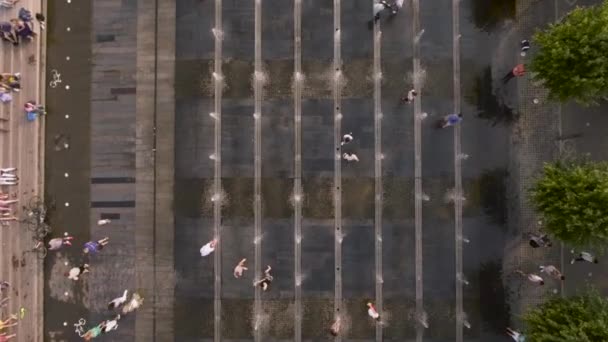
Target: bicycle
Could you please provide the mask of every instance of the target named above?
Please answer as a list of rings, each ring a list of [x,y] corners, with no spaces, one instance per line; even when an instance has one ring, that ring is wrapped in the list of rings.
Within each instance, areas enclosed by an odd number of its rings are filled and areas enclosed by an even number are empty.
[[[44,243],[44,241],[40,240],[34,238],[35,245],[34,246],[30,251],[31,252],[36,252],[39,259],[43,259],[47,256],[48,251]]]
[[[26,214],[25,219],[24,217],[23,222],[30,224],[30,230],[35,231],[40,224],[44,223],[46,216],[47,209],[44,203],[38,196],[35,196],[30,199],[27,206],[23,206],[23,209]]]
[[[61,76],[61,75],[56,69],[52,69],[51,72],[51,76],[52,80],[49,82],[49,86],[52,88],[56,88],[59,83],[62,83]]]

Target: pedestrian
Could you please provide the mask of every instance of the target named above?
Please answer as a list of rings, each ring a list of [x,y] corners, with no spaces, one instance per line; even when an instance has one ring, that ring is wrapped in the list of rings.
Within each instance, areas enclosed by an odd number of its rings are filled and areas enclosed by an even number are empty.
[[[338,336],[340,332],[341,326],[341,318],[339,317],[337,317],[330,329],[330,333],[334,336]]]
[[[79,280],[79,276],[89,272],[89,265],[85,263],[81,265],[80,266],[71,268],[69,272],[64,274],[68,277],[68,278],[75,281]]]
[[[14,25],[14,29],[17,35],[20,39],[26,39],[33,40],[35,35],[35,34],[30,24],[20,19],[11,19],[11,23]]]
[[[12,338],[17,336],[17,334],[16,333],[9,335],[8,335],[5,333],[0,333],[0,342],[5,342],[11,339]]]
[[[45,16],[41,13],[36,13],[35,16],[36,20],[39,22],[40,28],[41,30],[45,30],[46,26]]]
[[[550,240],[547,235],[548,234],[542,234],[530,233],[529,236],[529,243],[533,248],[544,247],[551,247],[552,245],[551,241]]]
[[[525,56],[527,51],[530,49],[530,43],[529,41],[524,39],[524,40],[521,41],[521,48],[522,56]]]
[[[140,307],[143,303],[143,299],[138,293],[134,293],[132,296],[131,300],[122,308],[122,313],[125,314],[129,313],[135,310]]]
[[[20,0],[1,0],[0,3],[0,7],[6,8],[9,9],[14,7],[14,5]]]
[[[48,250],[58,250],[65,245],[70,246],[71,246],[71,240],[73,240],[73,236],[63,236],[65,237],[55,238],[51,239],[48,243],[49,247],[48,246]]]
[[[351,132],[347,134],[344,134],[341,141],[341,146],[345,145],[349,143],[353,140],[353,133]]]
[[[127,298],[128,290],[124,290],[123,295],[120,297],[118,297],[109,302],[108,307],[109,310],[112,310],[117,308],[124,304],[127,300]]]
[[[97,336],[101,335],[102,331],[105,326],[105,321],[98,325],[88,330],[82,337],[85,341],[89,341],[94,338],[99,337]]]
[[[99,220],[98,220],[97,224],[100,226],[106,225],[112,222],[111,221],[110,219],[101,219]]]
[[[560,280],[565,280],[565,277],[555,266],[551,265],[545,266],[541,265],[540,267],[539,265],[540,271],[541,273],[545,273],[554,278]]]
[[[533,273],[531,273],[527,274],[520,270],[517,270],[516,272],[527,278],[530,282],[540,285],[544,285],[544,281],[543,278]]]
[[[204,257],[205,257],[214,252],[215,248],[217,244],[217,239],[213,239],[206,244],[201,247],[200,252],[201,256]]]
[[[269,288],[269,287],[272,281],[273,281],[273,277],[274,276],[270,275],[271,267],[269,264],[264,272],[264,276],[261,280],[254,282],[254,286],[260,286],[264,292],[265,291]]]
[[[19,44],[15,30],[13,24],[10,22],[2,21],[4,22],[0,22],[0,38],[11,43],[15,46]]]
[[[102,239],[97,241],[90,241],[86,243],[85,243],[83,251],[86,254],[95,254],[102,250],[104,246],[108,244],[109,242],[109,237],[106,237]]]
[[[7,319],[3,321],[1,319],[0,322],[0,330],[3,330],[10,327],[15,326],[18,324],[18,319],[17,315],[13,314]]]
[[[342,158],[343,156],[343,159],[349,162],[353,161],[358,162],[359,162],[359,159],[356,154],[352,153],[350,153],[344,152]]]
[[[370,30],[372,29],[374,24],[380,19],[381,12],[388,9],[389,11],[390,9],[393,14],[397,12],[392,11],[392,7],[387,1],[383,0],[378,2],[374,2],[373,7],[373,20],[368,21],[368,27]]]
[[[104,321],[105,324],[103,325],[102,329],[102,333],[107,333],[118,328],[118,319],[119,321],[121,317],[119,313],[114,319]]]
[[[367,303],[368,311],[368,315],[377,321],[380,321],[380,316],[378,312],[376,310],[374,306],[371,302],[369,302]]]
[[[463,120],[463,116],[462,112],[457,114],[450,114],[443,117],[439,122],[439,127],[442,128],[446,128],[446,127],[455,125],[459,123]]]
[[[10,283],[6,281],[0,281],[0,292],[1,292],[10,288]]]
[[[513,78],[515,77],[519,77],[525,75],[525,68],[524,64],[517,64],[514,68],[505,75],[502,79],[503,84],[505,84]]]
[[[516,342],[525,342],[526,338],[524,335],[514,330],[509,327],[507,327],[507,334]]]
[[[234,277],[236,278],[240,278],[242,275],[244,271],[248,270],[247,266],[246,268],[245,266],[246,258],[243,258],[237,265],[234,270]]]
[[[412,89],[402,96],[401,101],[403,103],[412,103],[417,95],[417,93],[415,89]]]
[[[571,259],[571,262],[569,263],[573,264],[576,262],[581,261],[586,262],[593,263],[597,264],[599,262],[597,258],[595,256],[588,252],[582,251],[584,252],[580,252],[578,257],[576,258]]]

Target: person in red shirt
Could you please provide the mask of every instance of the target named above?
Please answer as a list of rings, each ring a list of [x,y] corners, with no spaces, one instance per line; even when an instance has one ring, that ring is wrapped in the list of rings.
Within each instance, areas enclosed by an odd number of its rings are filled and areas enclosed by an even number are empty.
[[[505,75],[502,79],[503,84],[505,84],[513,78],[515,77],[519,77],[525,75],[525,68],[524,64],[517,64],[511,71]]]

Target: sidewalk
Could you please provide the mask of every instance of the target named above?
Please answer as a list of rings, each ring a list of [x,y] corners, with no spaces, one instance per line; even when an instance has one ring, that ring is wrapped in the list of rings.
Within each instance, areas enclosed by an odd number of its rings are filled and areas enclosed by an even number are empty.
[[[550,249],[532,249],[523,235],[529,232],[538,232],[541,226],[539,216],[535,211],[529,201],[528,191],[533,185],[544,163],[554,161],[564,157],[579,156],[589,153],[592,160],[605,160],[608,142],[604,128],[608,121],[601,107],[584,109],[575,104],[562,104],[550,102],[547,98],[547,91],[531,81],[530,77],[522,77],[517,80],[516,100],[519,119],[512,127],[511,150],[509,171],[512,177],[508,186],[510,241],[505,250],[503,281],[511,294],[510,302],[512,323],[515,327],[520,327],[519,317],[531,307],[538,305],[554,295],[572,295],[590,283],[596,286],[605,293],[608,288],[608,271],[592,265],[570,265],[570,248],[556,244]],[[534,45],[526,57],[519,57],[519,40],[530,39],[536,29],[543,28],[570,11],[576,6],[586,6],[599,2],[595,0],[583,0],[571,5],[565,0],[546,1],[530,0],[517,1],[517,22],[507,45],[517,57],[498,67],[508,67],[516,64],[529,62],[535,52]],[[562,283],[551,280],[543,287],[533,286],[519,277],[513,275],[513,271],[520,269],[526,272],[538,272],[538,266],[544,264],[552,264],[563,270],[567,280]]]
[[[18,46],[14,47],[4,41],[0,55],[0,72],[20,72],[22,76],[21,83],[22,91],[13,94],[13,101],[7,104],[0,104],[0,118],[9,120],[0,120],[0,167],[18,167],[19,186],[1,186],[2,192],[14,194],[19,201],[15,208],[17,217],[23,217],[22,208],[34,196],[43,197],[42,177],[43,165],[42,145],[44,130],[42,121],[27,122],[23,108],[24,103],[31,99],[43,104],[42,82],[44,71],[44,32],[40,31],[39,25],[35,22],[34,31],[39,35],[31,42],[23,42]],[[43,320],[42,301],[42,262],[35,253],[28,252],[33,246],[31,234],[25,224],[14,222],[9,226],[0,228],[0,279],[8,281],[11,285],[8,295],[10,299],[7,308],[2,309],[1,318],[6,319],[9,314],[18,313],[21,307],[25,309],[24,317],[17,326],[7,330],[8,334],[17,333],[17,341],[41,341]],[[42,0],[22,0],[12,9],[0,9],[0,20],[5,21],[17,17],[18,9],[23,7],[34,13],[42,13]]]

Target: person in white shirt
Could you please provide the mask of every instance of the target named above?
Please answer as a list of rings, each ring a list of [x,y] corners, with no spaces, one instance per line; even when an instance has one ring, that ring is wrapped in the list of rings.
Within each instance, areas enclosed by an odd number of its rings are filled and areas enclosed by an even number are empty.
[[[217,243],[217,239],[214,239],[209,242],[201,247],[200,252],[201,256],[204,257],[205,257],[214,252]]]
[[[584,252],[580,252],[578,257],[571,260],[571,264],[573,264],[576,262],[580,261],[592,263],[596,263],[597,264],[599,262],[597,258],[595,256],[588,252],[582,251]]]
[[[545,273],[554,278],[560,280],[565,280],[565,277],[555,266],[551,265],[545,266],[541,265],[540,267],[539,265],[540,271],[541,273]]]
[[[65,275],[70,279],[76,281],[78,280],[80,275],[84,274],[89,272],[89,266],[88,264],[84,264],[78,267],[74,267]]]
[[[524,335],[508,327],[507,328],[507,334],[516,342],[525,342],[526,339]]]
[[[527,274],[520,270],[517,270],[516,272],[527,278],[530,281],[539,285],[544,285],[544,281],[543,278],[533,273],[531,273]]]
[[[358,162],[359,160],[359,159],[356,154],[352,153],[343,153],[343,159],[350,162],[353,161]]]
[[[380,316],[378,312],[376,310],[374,306],[371,302],[369,302],[367,303],[368,311],[368,315],[374,319],[378,321],[380,320]]]
[[[342,139],[341,142],[341,146],[345,145],[349,143],[354,139],[351,131],[350,133],[346,134],[344,134]]]

